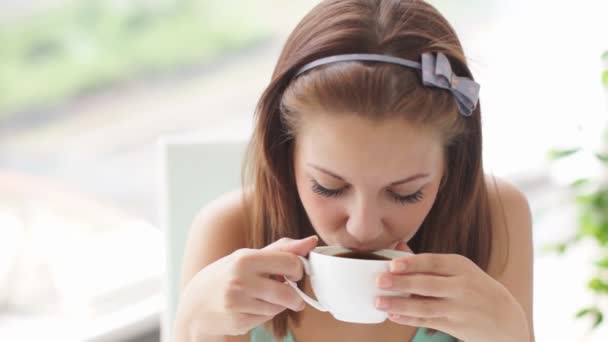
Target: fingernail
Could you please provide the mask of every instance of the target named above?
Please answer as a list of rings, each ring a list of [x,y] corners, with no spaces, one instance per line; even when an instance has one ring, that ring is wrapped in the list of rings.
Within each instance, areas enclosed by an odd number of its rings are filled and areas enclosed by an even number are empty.
[[[318,236],[314,235],[312,235],[308,237],[305,239],[310,239],[311,238],[317,240],[318,240]]]
[[[401,272],[405,270],[406,268],[406,264],[400,261],[393,261],[390,266],[390,271],[393,272]]]
[[[392,281],[390,277],[386,275],[382,275],[384,276],[380,276],[378,280],[378,287],[383,288],[390,288],[392,285]]]

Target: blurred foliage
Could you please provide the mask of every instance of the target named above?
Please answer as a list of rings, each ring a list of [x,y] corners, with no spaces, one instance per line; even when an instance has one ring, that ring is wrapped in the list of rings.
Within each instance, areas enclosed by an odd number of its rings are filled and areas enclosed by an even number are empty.
[[[599,151],[591,152],[602,166],[602,172],[597,179],[584,178],[574,181],[570,186],[574,193],[578,212],[578,224],[575,234],[570,238],[555,244],[545,246],[545,250],[554,251],[561,254],[566,252],[569,247],[584,239],[591,239],[597,243],[600,257],[592,263],[597,272],[595,276],[588,282],[588,289],[599,298],[608,298],[608,128],[607,126],[602,138],[603,144]],[[593,321],[591,330],[595,328],[603,322],[604,313],[598,302],[581,309],[576,313],[576,317],[591,317]],[[558,160],[582,152],[586,149],[578,148],[573,149],[551,150],[548,154],[549,160]],[[601,76],[601,82],[608,91],[608,71],[604,70]],[[608,70],[608,50],[602,56],[605,67]]]
[[[125,1],[84,0],[68,2],[63,6],[27,17],[0,23],[0,120],[20,111],[52,105],[67,98],[146,73],[170,73],[177,67],[205,63],[224,52],[252,43],[268,34],[260,23],[255,22],[256,16],[250,15],[255,6],[253,1],[183,0],[163,1]]]
[[[602,74],[602,80],[605,87],[608,87],[608,70],[604,70]],[[604,61],[604,65],[608,65],[608,51],[606,51],[602,56],[602,60]]]

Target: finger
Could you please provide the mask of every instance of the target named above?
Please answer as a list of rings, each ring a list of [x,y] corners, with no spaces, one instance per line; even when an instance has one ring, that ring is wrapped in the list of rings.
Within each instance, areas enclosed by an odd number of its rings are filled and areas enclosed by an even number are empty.
[[[306,256],[311,250],[315,248],[318,242],[318,238],[315,234],[304,239],[296,240],[288,238],[283,238],[265,247],[263,250],[288,252],[302,256]]]
[[[240,312],[243,313],[261,316],[274,316],[286,309],[284,306],[274,304],[252,297],[247,297],[241,305],[239,309]]]
[[[381,273],[377,279],[377,286],[383,289],[397,291],[405,293],[439,298],[446,297],[454,297],[457,295],[456,290],[459,286],[452,277],[417,273],[413,274],[403,274]]]
[[[288,285],[268,278],[258,277],[248,288],[248,293],[251,297],[273,304],[288,308],[294,311],[301,311],[305,306],[301,297]]]
[[[458,337],[455,324],[451,321],[444,317],[428,318],[416,317],[412,317],[396,314],[389,314],[388,319],[396,323],[410,326],[421,327],[438,330],[455,337]]]
[[[428,297],[397,297],[383,296],[376,299],[376,307],[380,310],[393,314],[397,314],[410,317],[429,318],[448,317],[448,316],[452,309],[448,300]]]
[[[300,280],[303,276],[303,272],[304,272],[302,263],[295,254],[284,252],[261,250],[254,253],[244,254],[240,259],[236,266],[237,267],[242,268],[242,271],[252,273],[268,275],[283,275],[294,281]]]
[[[428,273],[448,276],[461,274],[470,270],[472,265],[475,265],[469,259],[461,255],[455,254],[423,253],[396,258],[391,261],[390,268],[391,272],[400,273]]]

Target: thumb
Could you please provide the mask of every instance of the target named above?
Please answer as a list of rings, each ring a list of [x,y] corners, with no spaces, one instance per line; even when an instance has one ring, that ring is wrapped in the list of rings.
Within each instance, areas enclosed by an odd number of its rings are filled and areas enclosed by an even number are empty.
[[[296,240],[288,238],[283,238],[263,248],[263,250],[275,251],[279,251],[291,253],[302,256],[306,256],[311,250],[315,248],[318,242],[318,238],[315,234],[306,238]]]
[[[402,241],[400,241],[395,247],[394,249],[399,251],[408,252],[414,254],[413,250],[408,246],[406,242]]]

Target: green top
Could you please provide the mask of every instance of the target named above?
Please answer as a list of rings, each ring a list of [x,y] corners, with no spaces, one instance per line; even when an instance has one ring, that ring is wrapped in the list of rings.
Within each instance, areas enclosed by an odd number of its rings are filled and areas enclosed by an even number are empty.
[[[418,328],[415,336],[412,342],[454,342],[457,340],[455,338],[449,335],[439,332],[432,335],[425,335],[425,328]],[[250,342],[278,342],[273,338],[271,333],[267,332],[262,326],[259,326],[250,331]],[[290,332],[281,342],[296,342]]]

